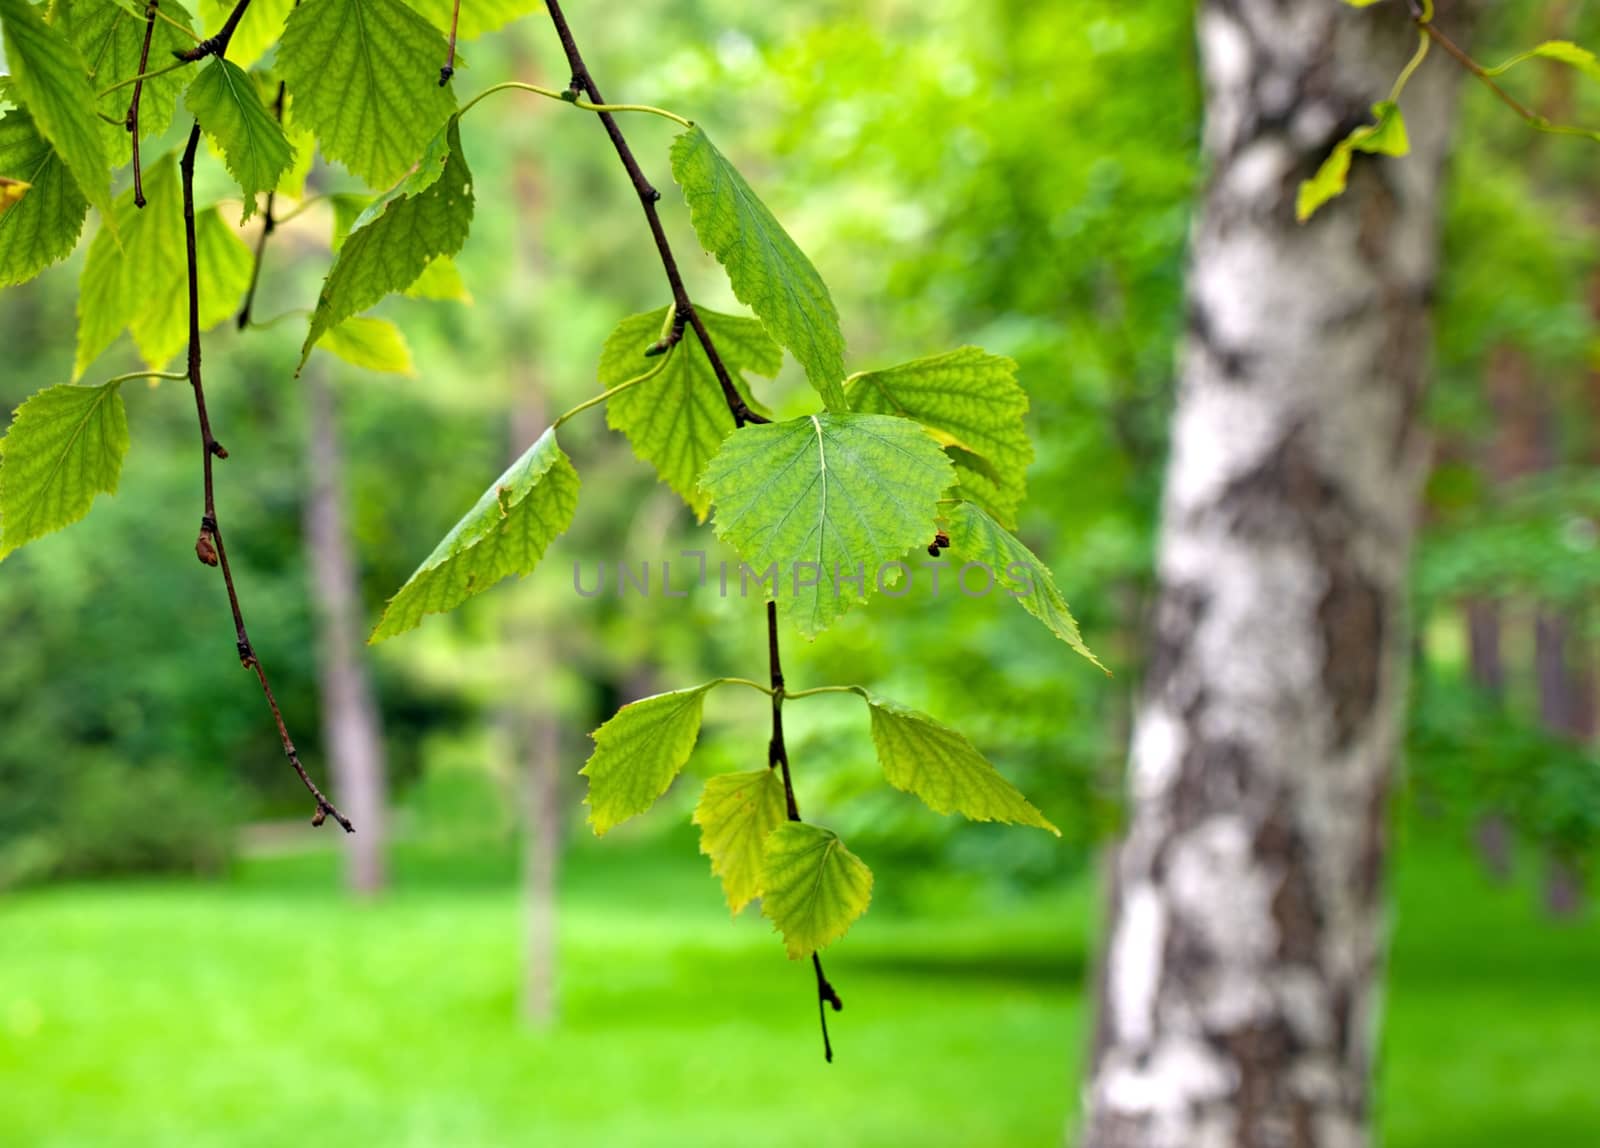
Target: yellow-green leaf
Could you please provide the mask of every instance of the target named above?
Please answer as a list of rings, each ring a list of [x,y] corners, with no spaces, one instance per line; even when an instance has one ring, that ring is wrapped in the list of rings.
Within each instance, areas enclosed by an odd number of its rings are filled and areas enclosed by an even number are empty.
[[[986,760],[964,736],[927,715],[876,696],[868,696],[872,736],[884,774],[894,787],[917,796],[938,814],[958,813],[975,821],[994,821],[1038,827],[1060,836],[1059,830]]]
[[[61,30],[49,24],[28,0],[0,0],[0,24],[11,83],[17,101],[28,109],[40,134],[54,146],[84,196],[105,214],[111,213],[109,160],[96,111],[96,98],[82,56]]]
[[[319,344],[320,348],[355,366],[381,373],[410,375],[414,373],[411,351],[401,330],[393,322],[375,317],[357,316],[346,320],[326,333]]]
[[[39,133],[31,115],[24,108],[10,108],[0,120],[0,175],[16,182],[8,193],[9,207],[0,217],[0,286],[24,282],[48,266],[66,257],[74,249],[89,206],[55,148]]]
[[[949,554],[958,564],[975,563],[1000,587],[1073,649],[1101,669],[1105,668],[1083,641],[1079,628],[1050,570],[1019,540],[979,507],[969,502],[959,502],[944,516],[950,544]]]
[[[446,127],[437,134],[413,173],[364,209],[343,239],[339,240],[336,199],[336,259],[324,283],[302,347],[301,366],[325,331],[379,302],[384,296],[408,288],[423,274],[430,262],[458,251],[466,240],[474,208],[471,173],[461,152],[458,119],[451,117]]]
[[[848,850],[832,830],[801,822],[785,822],[766,837],[762,878],[762,912],[782,934],[790,959],[797,959],[818,951],[840,938],[866,910],[870,902],[873,879],[870,869]]]
[[[677,136],[671,148],[672,172],[689,205],[691,221],[703,247],[724,265],[736,297],[752,309],[773,337],[795,355],[830,411],[848,410],[842,387],[844,344],[836,308],[821,275],[743,178],[697,126]]]
[[[185,104],[208,136],[214,140],[222,152],[227,169],[243,190],[243,223],[255,212],[257,194],[274,190],[283,174],[291,168],[295,156],[280,123],[264,104],[253,79],[230,60],[212,56],[185,92]]]
[[[102,227],[90,243],[79,284],[78,313],[79,322],[74,377],[78,377],[125,327],[131,330],[142,359],[152,369],[159,369],[188,344],[188,294],[181,187],[176,163],[170,153],[147,166],[144,182],[147,204],[142,210],[133,205],[131,188],[119,196],[115,209],[116,235]],[[251,252],[214,206],[197,211],[196,229],[201,329],[208,329],[236,314],[250,275]]]
[[[129,442],[125,411],[118,382],[95,387],[60,385],[36,393],[18,408],[8,433],[0,441],[0,560],[25,543],[84,518],[98,493],[114,494]]]
[[[786,802],[784,787],[775,769],[763,768],[751,771],[722,774],[709,778],[691,820],[701,828],[700,851],[711,859],[712,870],[721,880],[730,911],[736,916],[751,900],[761,895],[765,840],[785,820]]]
[[[1397,104],[1389,100],[1373,105],[1374,122],[1358,126],[1337,144],[1314,176],[1299,185],[1296,203],[1297,220],[1304,223],[1324,204],[1342,194],[1346,188],[1353,152],[1357,151],[1393,156],[1403,156],[1409,153],[1409,143],[1403,117]]]
[[[448,48],[442,34],[400,0],[304,0],[286,20],[276,60],[293,102],[295,120],[313,132],[324,156],[378,187],[393,183],[407,174],[456,107],[453,91],[436,82]]]
[[[1023,421],[1029,399],[1015,380],[1016,363],[1009,358],[990,354],[977,347],[968,347],[851,377],[846,389],[852,409],[862,412],[898,415],[916,420],[932,430],[947,449],[958,474],[960,495],[985,507],[997,519],[1012,526],[1026,493],[1026,472],[1035,454]]]
[[[472,509],[457,523],[388,604],[370,640],[377,642],[415,628],[427,614],[446,612],[509,576],[531,573],[552,541],[567,529],[575,512],[579,485],[578,474],[557,443],[553,430],[548,430],[484,492]]]
[[[655,377],[612,398],[607,405],[607,424],[627,435],[636,456],[652,464],[661,478],[704,520],[711,500],[699,486],[700,475],[735,425],[722,390],[695,330],[689,326],[665,362],[644,352],[661,338],[670,307],[624,319],[606,340],[596,373],[601,384],[610,388],[659,366]],[[744,401],[756,411],[763,409],[750,393],[743,376],[744,370],[770,378],[782,367],[782,351],[758,321],[698,308],[698,313]]]
[[[228,45],[227,58],[243,69],[251,69],[281,37],[288,16],[295,6],[294,0],[251,0]],[[236,0],[199,0],[198,10],[207,34],[217,34],[236,5]],[[166,11],[169,0],[162,0],[162,10]]]
[[[918,423],[894,416],[826,413],[777,423],[749,425],[731,433],[707,466],[701,483],[715,505],[714,529],[757,575],[773,570],[776,582],[767,593],[808,638],[815,636],[855,602],[864,601],[877,590],[880,573],[914,547],[927,545],[933,536],[940,498],[955,480],[947,455]]]
[[[627,704],[592,734],[596,747],[580,773],[588,778],[589,822],[597,836],[602,835],[619,823],[648,810],[670,785],[692,753],[701,726],[704,696],[717,683],[708,683],[693,688],[660,694]]]

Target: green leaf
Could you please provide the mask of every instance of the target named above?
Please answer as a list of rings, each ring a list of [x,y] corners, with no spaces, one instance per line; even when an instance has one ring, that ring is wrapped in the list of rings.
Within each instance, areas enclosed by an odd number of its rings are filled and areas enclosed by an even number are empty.
[[[1029,399],[1015,380],[1015,361],[970,346],[886,369],[860,373],[846,383],[851,408],[861,412],[899,415],[916,420],[932,430],[951,453],[959,478],[961,495],[979,503],[998,519],[1012,525],[1026,492],[1026,472],[1035,454],[1023,422]]]
[[[125,327],[130,329],[143,361],[152,369],[159,369],[188,344],[188,294],[181,183],[175,158],[169,153],[148,166],[144,180],[146,208],[134,208],[131,188],[118,198],[115,210],[116,234],[102,227],[92,240],[80,280],[78,306],[79,325],[74,377],[79,377]],[[201,327],[206,330],[235,315],[249,280],[252,253],[214,207],[196,212],[196,247]]]
[[[1312,178],[1301,183],[1297,192],[1296,213],[1299,222],[1305,222],[1324,204],[1342,194],[1346,188],[1353,152],[1357,151],[1394,156],[1403,156],[1409,153],[1409,143],[1403,117],[1397,104],[1385,100],[1372,106],[1375,122],[1358,126],[1339,142]]]
[[[405,289],[404,294],[409,297],[439,301],[458,301],[464,303],[472,303],[472,297],[465,284],[454,260],[446,255],[431,259],[420,275]]]
[[[88,513],[96,494],[116,492],[122,462],[129,444],[125,410],[118,382],[95,387],[59,385],[36,393],[18,408],[8,433],[0,442],[0,560],[25,543],[80,520]]]
[[[0,215],[0,287],[27,281],[46,267],[66,257],[74,249],[89,206],[54,147],[38,131],[31,115],[24,108],[11,108],[0,120],[0,176],[29,184],[14,203]]]
[[[400,329],[389,320],[358,316],[349,319],[327,332],[320,344],[321,348],[355,366],[382,373],[413,375],[414,368],[410,349]]]
[[[459,6],[458,40],[468,41],[497,30],[526,15],[545,10],[541,0],[472,0]],[[452,0],[417,0],[413,7],[435,27],[445,31],[449,30],[454,5]],[[435,67],[436,71],[443,63],[442,58]]]
[[[607,338],[596,373],[602,386],[613,387],[660,365],[655,377],[610,399],[607,405],[607,424],[627,436],[637,457],[652,464],[661,478],[704,520],[711,500],[697,485],[702,471],[735,425],[719,383],[696,332],[689,326],[666,362],[645,356],[645,350],[662,338],[670,307],[624,319]],[[782,367],[782,352],[758,321],[696,308],[745,403],[759,410],[740,373],[746,370],[770,378]]]
[[[660,694],[627,704],[592,734],[596,747],[579,774],[588,777],[589,822],[598,837],[621,822],[647,811],[671,784],[692,753],[701,726],[704,695],[718,683],[711,682],[693,688]]]
[[[751,307],[775,339],[793,352],[830,411],[848,410],[842,387],[844,343],[834,302],[819,273],[737,171],[697,126],[677,136],[670,151],[673,176],[684,192],[693,225],[703,247],[724,265],[737,299]]]
[[[138,75],[146,28],[142,8],[112,0],[58,0],[53,9],[55,21],[79,51],[88,68],[91,86],[98,92]],[[140,139],[160,136],[171,126],[179,94],[188,76],[181,70],[148,78],[142,85],[139,116]],[[171,62],[173,52],[191,47],[195,43],[171,24],[158,18],[152,31],[147,68],[153,70]],[[111,163],[118,166],[131,160],[130,134],[117,122],[98,125]],[[98,97],[97,111],[120,122],[126,117],[134,90],[130,85]],[[160,11],[186,27],[193,26],[189,12],[176,0],[163,0]]]
[[[15,95],[31,114],[40,134],[53,145],[81,192],[95,207],[110,214],[109,158],[95,113],[96,97],[88,79],[86,66],[79,52],[59,29],[48,24],[28,0],[0,0],[0,23],[3,27],[3,42]]]
[[[283,33],[286,19],[294,8],[294,0],[253,0],[236,27],[227,49],[227,59],[246,70],[254,66],[279,39]],[[199,0],[198,11],[208,34],[218,33],[235,6],[236,0]],[[169,0],[162,0],[162,10],[167,12]],[[152,48],[152,59],[156,58]]]
[[[721,880],[730,910],[735,916],[754,898],[761,895],[765,840],[769,834],[785,820],[786,802],[784,787],[776,771],[768,767],[751,771],[722,774],[709,779],[691,820],[701,828],[700,852],[710,857],[713,871]]]
[[[782,932],[789,957],[794,960],[818,951],[843,936],[869,905],[873,881],[870,869],[844,846],[834,831],[801,822],[785,822],[767,836],[762,875],[762,912]]]
[[[400,0],[306,0],[288,18],[278,50],[278,67],[293,99],[297,121],[313,130],[325,158],[343,165],[375,187],[390,184],[405,175],[454,111],[454,92],[438,85],[437,78],[448,48],[442,34]]]
[[[551,430],[547,430],[480,498],[472,509],[457,523],[388,604],[370,640],[375,643],[416,627],[427,614],[447,612],[508,576],[531,573],[551,542],[569,527],[576,507],[579,478]]]
[[[912,546],[926,546],[934,535],[938,501],[955,479],[951,463],[935,441],[915,421],[884,415],[827,413],[777,423],[747,426],[731,434],[707,466],[701,484],[715,504],[714,528],[758,575],[776,565],[777,584],[769,594],[808,638],[823,630],[854,601],[864,601],[874,592],[882,564],[899,560]],[[847,585],[837,575],[861,576],[862,586]]]
[[[969,502],[961,502],[951,508],[945,519],[952,557],[963,563],[977,563],[988,570],[997,584],[1073,649],[1101,669],[1105,668],[1083,641],[1077,624],[1049,569],[1022,543],[983,510]]]
[[[243,190],[244,206],[241,224],[255,212],[257,194],[275,189],[281,177],[292,167],[294,153],[279,122],[264,104],[252,78],[235,64],[225,59],[211,57],[185,93],[185,103],[205,131],[221,148],[227,168]]]
[[[452,117],[429,146],[416,171],[365,209],[344,239],[322,289],[301,354],[301,366],[323,333],[392,293],[404,290],[420,277],[431,260],[459,251],[468,235],[474,204],[470,171],[461,152],[457,118]]]
[[[894,787],[921,798],[933,811],[943,814],[958,813],[975,821],[994,821],[1038,827],[1061,836],[1056,828],[958,732],[917,711],[876,696],[868,696],[872,735],[885,776]]]

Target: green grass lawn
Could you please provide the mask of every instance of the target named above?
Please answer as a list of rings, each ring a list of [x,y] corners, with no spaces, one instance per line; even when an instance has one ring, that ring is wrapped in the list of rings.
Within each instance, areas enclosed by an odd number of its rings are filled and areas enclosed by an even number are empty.
[[[1088,1016],[1083,998],[1092,896],[1084,883],[1015,907],[932,919],[875,911],[829,956],[847,1010],[835,1019],[836,1064],[822,1063],[809,964],[788,962],[760,919],[729,923],[696,857],[610,843],[578,849],[564,882],[560,1024],[544,1035],[523,1030],[516,1009],[520,924],[514,891],[501,881],[415,863],[402,871],[401,891],[377,906],[352,906],[333,893],[326,858],[250,863],[225,884],[143,883],[53,889],[0,898],[0,1146],[356,1146],[466,1148],[533,1145],[944,1146],[1056,1145],[1073,1108]],[[1523,892],[1490,888],[1448,850],[1412,847],[1399,868],[1396,949],[1384,1067],[1383,1117],[1389,1146],[1578,1146],[1600,1142],[1600,928],[1545,925]]]

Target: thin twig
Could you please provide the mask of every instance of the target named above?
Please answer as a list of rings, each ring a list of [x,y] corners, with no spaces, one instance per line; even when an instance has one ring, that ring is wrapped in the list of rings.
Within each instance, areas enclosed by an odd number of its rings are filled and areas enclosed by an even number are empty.
[[[738,425],[768,421],[749,409],[734,384],[689,296],[678,269],[656,207],[661,195],[646,178],[613,115],[608,111],[598,111],[598,115],[635,189],[651,230],[673,297],[677,321],[693,327],[713,368],[729,409]],[[606,105],[605,100],[587,69],[557,0],[548,0],[548,8],[570,66],[572,91],[585,93],[593,105]]]
[[[203,563],[221,568],[236,632],[236,647],[241,664],[255,673],[279,733],[284,754],[317,806],[311,823],[319,826],[330,816],[348,833],[355,832],[352,823],[329,801],[308,774],[300,760],[263,667],[248,636],[216,511],[214,488],[214,460],[227,457],[227,452],[212,433],[205,397],[201,366],[198,266],[193,179],[201,126],[195,121],[180,163],[184,213],[188,300],[188,351],[186,376],[193,390],[202,446],[203,513],[195,551]]]
[[[681,339],[686,323],[692,326],[715,372],[736,427],[769,421],[749,409],[726,369],[703,322],[689,298],[657,211],[660,194],[644,175],[610,110],[596,111],[638,195],[653,236],[674,300],[674,324],[661,349],[665,351]],[[769,744],[769,767],[780,766],[789,820],[801,820],[793,788],[782,724],[783,682],[775,601],[767,602],[770,687],[772,694],[772,734]],[[558,0],[547,0],[547,6],[571,70],[571,92],[586,94],[593,105],[606,104],[581,55]],[[825,1059],[831,1063],[832,1055],[825,1005],[841,1011],[843,1002],[825,975],[819,955],[813,951]]]
[[[241,308],[236,319],[238,329],[242,330],[249,325],[263,263],[265,249],[268,238],[275,229],[277,222],[274,215],[275,197],[275,188],[268,191],[263,214],[262,228],[256,240],[248,285]],[[280,80],[272,108],[275,119],[282,124],[285,96],[285,84]]]
[[[456,54],[457,38],[461,0],[454,0],[448,42],[447,58],[445,64],[440,68],[439,84],[441,88],[447,85],[454,73],[454,66]]]
[[[146,22],[136,80],[124,125],[131,136],[131,153],[133,188],[134,192],[133,201],[135,208],[142,209],[146,204],[142,184],[139,112],[144,80],[142,75],[146,71],[158,4],[158,0],[148,0],[146,11]]]
[[[198,42],[194,48],[183,51],[174,51],[173,55],[180,61],[193,62],[212,55],[223,57],[238,26],[252,0],[237,0],[236,4],[217,33],[212,36]]]

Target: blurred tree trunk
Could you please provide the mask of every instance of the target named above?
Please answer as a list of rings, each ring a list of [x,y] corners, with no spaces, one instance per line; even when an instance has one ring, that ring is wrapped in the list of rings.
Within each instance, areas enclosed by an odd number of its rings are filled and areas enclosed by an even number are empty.
[[[1083,1143],[1092,1148],[1198,1148],[1210,1145],[1365,1146],[1381,964],[1387,801],[1400,741],[1407,654],[1406,573],[1427,449],[1420,416],[1431,342],[1428,303],[1434,281],[1441,177],[1457,72],[1442,60],[1421,70],[1404,99],[1413,153],[1403,160],[1355,160],[1348,193],[1303,227],[1294,221],[1295,187],[1385,92],[1417,41],[1401,4],[1359,11],[1326,0],[1203,0],[1199,20],[1207,90],[1206,150],[1212,170],[1193,234],[1189,273],[1189,325],[1166,483],[1150,666],[1131,745],[1131,821],[1116,861]],[[1458,33],[1460,6],[1439,6]]]
[[[339,800],[358,829],[346,839],[346,883],[351,892],[369,896],[382,891],[387,879],[385,858],[387,777],[380,716],[364,660],[359,588],[350,535],[343,508],[346,496],[335,400],[322,367],[312,364],[302,376],[310,425],[308,432],[309,485],[305,511],[305,528],[310,554],[311,589],[316,615],[323,740],[333,768]]]
[[[531,1027],[546,1028],[554,1021],[557,1009],[558,884],[562,839],[561,725],[554,702],[540,688],[549,678],[549,636],[535,620],[515,613],[504,627],[515,679],[520,685],[505,704],[503,720],[510,732],[522,807],[522,879],[526,948],[521,1003],[523,1017]],[[530,367],[517,368],[518,395],[510,421],[511,457],[519,457],[549,424],[543,390]]]

